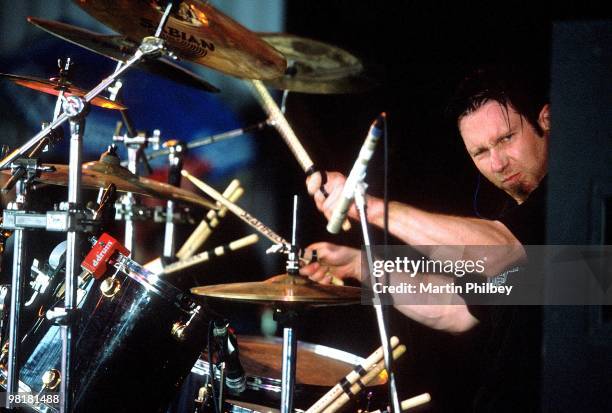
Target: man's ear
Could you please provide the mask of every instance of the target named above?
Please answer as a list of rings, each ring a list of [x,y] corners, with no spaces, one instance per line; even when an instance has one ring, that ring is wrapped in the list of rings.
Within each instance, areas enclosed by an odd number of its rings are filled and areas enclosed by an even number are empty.
[[[542,108],[539,114],[538,119],[538,123],[539,125],[545,133],[550,131],[550,106],[549,104],[545,104]]]

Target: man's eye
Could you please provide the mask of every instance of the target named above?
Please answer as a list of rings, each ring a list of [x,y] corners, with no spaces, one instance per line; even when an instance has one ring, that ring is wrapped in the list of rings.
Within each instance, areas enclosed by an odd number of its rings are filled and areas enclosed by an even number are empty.
[[[503,137],[502,137],[500,141],[503,142],[508,142],[512,139],[513,135],[508,135]]]

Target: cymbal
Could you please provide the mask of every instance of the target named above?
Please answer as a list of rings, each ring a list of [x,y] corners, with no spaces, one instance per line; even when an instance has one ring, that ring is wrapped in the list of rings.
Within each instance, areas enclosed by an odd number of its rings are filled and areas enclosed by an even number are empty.
[[[233,76],[255,79],[269,79],[281,76],[286,68],[285,57],[255,34],[219,11],[206,2],[199,0],[184,0],[175,2],[161,37],[167,41],[168,48],[180,57]],[[106,0],[75,0],[74,2],[93,17],[119,33],[127,36],[134,41],[140,42],[144,37],[153,35],[164,11],[158,1]]]
[[[268,303],[281,304],[285,306],[292,305],[323,306],[354,304],[360,301],[361,289],[356,287],[327,285],[322,285],[311,281],[304,277],[281,274],[260,282],[235,283],[196,287],[191,289],[191,293],[205,297],[259,303]]]
[[[95,189],[108,187],[111,183],[116,185],[117,191],[128,192],[169,200],[179,201],[212,209],[219,209],[214,203],[198,195],[184,189],[133,174],[127,169],[108,159],[118,159],[112,156],[107,156],[98,161],[89,162],[82,165],[82,183],[83,187]],[[56,164],[52,165],[44,164],[55,168],[55,172],[43,172],[35,181],[50,184],[64,186],[68,186],[69,169],[68,165]]]
[[[363,362],[362,358],[347,352],[321,345],[298,341],[297,346],[296,383],[332,387],[357,365]],[[282,338],[266,338],[254,336],[243,336],[239,335],[237,339],[241,363],[247,375],[251,376],[271,378],[280,380],[282,375]],[[367,385],[371,386],[385,383],[385,376],[380,376]]]
[[[275,88],[297,92],[321,94],[328,94],[362,92],[374,86],[377,82],[365,75],[365,69],[361,61],[349,52],[332,45],[311,39],[282,33],[261,33],[260,37],[284,55],[288,63],[288,68],[283,76],[273,79],[268,79],[265,83]]]
[[[34,77],[0,73],[0,78],[4,78],[14,83],[34,90],[53,95],[58,96],[61,87],[65,87],[65,96],[75,96],[84,97],[88,92],[73,85],[69,82],[64,86],[60,86],[60,82],[56,79],[53,78],[49,80]],[[92,105],[108,109],[124,110],[128,108],[119,103],[103,97],[97,96],[90,102]]]
[[[51,34],[76,45],[119,62],[125,62],[133,56],[139,45],[122,35],[106,35],[97,33],[71,25],[55,21],[32,17],[28,17],[29,22]],[[146,59],[138,62],[137,66],[149,72],[204,91],[218,93],[220,90],[194,73],[170,61],[161,58],[152,60]]]

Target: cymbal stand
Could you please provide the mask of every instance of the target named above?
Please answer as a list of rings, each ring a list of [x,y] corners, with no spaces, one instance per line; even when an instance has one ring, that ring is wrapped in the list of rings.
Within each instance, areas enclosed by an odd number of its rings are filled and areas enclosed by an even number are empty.
[[[117,77],[133,64],[146,55],[158,55],[162,52],[164,43],[159,37],[149,37],[144,39],[136,54],[122,67],[118,69],[110,76],[82,99],[73,96],[66,99],[64,106],[64,113],[69,117],[71,134],[69,172],[68,201],[68,208],[76,210],[80,202],[82,154],[82,135],[84,127],[84,116],[88,97],[95,91],[96,95],[100,93],[113,83]],[[73,352],[75,342],[72,337],[74,316],[73,314],[76,310],[76,295],[79,260],[78,249],[78,233],[74,230],[68,230],[66,258],[65,307],[65,315],[61,321],[62,349],[62,380],[60,384],[60,413],[70,413],[73,408],[73,393],[71,388]],[[158,36],[161,28],[165,25],[172,4],[170,3],[167,8],[156,34]]]
[[[62,108],[62,104],[69,81],[68,80],[69,71],[72,64],[71,60],[69,57],[64,61],[58,58],[59,75],[58,82],[59,88],[59,92],[57,97],[56,104],[54,109],[53,120],[57,119],[61,113]]]
[[[143,159],[150,173],[150,168],[144,154],[144,149],[151,143],[154,149],[157,149],[160,141],[160,131],[155,129],[152,136],[147,136],[146,133],[138,133],[134,136],[134,130],[130,120],[125,111],[121,111],[126,127],[126,134],[119,136],[119,132],[121,125],[120,121],[113,138],[113,142],[123,142],[127,149],[128,158],[127,167],[129,171],[138,176],[138,162]],[[136,259],[135,242],[136,236],[134,214],[137,201],[133,193],[128,192],[122,196],[118,202],[118,207],[122,214],[125,221],[125,226],[124,245],[131,253],[132,259]],[[115,87],[120,87],[121,83],[117,83]]]
[[[68,232],[67,236],[65,306],[64,313],[56,320],[62,324],[62,378],[60,386],[60,413],[69,413],[72,409],[73,396],[70,390],[72,350],[74,343],[72,339],[72,322],[76,299],[76,281],[78,264],[77,243],[78,222],[81,217],[77,207],[80,200],[82,134],[84,126],[84,117],[89,102],[108,87],[125,71],[144,57],[158,57],[164,50],[164,41],[158,37],[146,37],[132,58],[122,67],[105,79],[82,98],[72,96],[65,98],[63,105],[64,112],[23,145],[0,161],[0,170],[9,168],[21,157],[33,148],[53,130],[70,119],[71,135],[69,171],[68,203],[64,206],[66,210],[53,216],[63,217],[63,221],[55,224]],[[9,359],[7,365],[7,394],[17,393],[18,388],[17,351],[18,353],[19,309],[21,302],[19,292],[25,268],[25,243],[24,230],[29,224],[17,220],[16,213],[8,216],[15,231],[14,263],[10,331],[13,340],[9,339]],[[172,4],[170,2],[156,32],[160,33],[167,20]],[[17,199],[23,202],[26,191],[25,180],[17,184],[22,187],[17,189],[19,195]],[[3,224],[6,228],[7,215],[5,211]],[[7,408],[13,407],[7,396]],[[37,228],[45,228],[37,222]],[[21,207],[17,201],[14,208]]]
[[[186,151],[186,147],[181,141],[175,140],[170,140],[164,143],[164,147],[169,149],[168,162],[169,160],[168,183],[173,186],[180,187],[181,179],[181,172],[183,168],[183,159]],[[175,216],[176,202],[171,200],[167,200],[165,232],[163,256],[166,262],[170,263],[174,261],[176,252],[175,237]]]
[[[385,367],[388,373],[388,381],[389,395],[391,402],[389,413],[401,413],[401,409],[397,392],[395,377],[392,367],[392,363],[393,359],[391,353],[392,349],[389,340],[389,336],[380,298],[376,290],[377,289],[373,289],[374,295],[373,304],[375,311],[383,353]],[[365,173],[357,183],[354,196],[356,206],[359,212],[368,266],[368,276],[372,275],[373,262],[366,210],[366,201],[365,197],[367,186],[363,180],[365,177]]]
[[[282,368],[281,387],[281,413],[293,413],[293,398],[295,389],[297,356],[297,337],[294,330],[294,326],[296,325],[297,313],[291,310],[284,312],[278,309],[275,315],[275,319],[279,322],[284,325],[283,334]],[[292,276],[299,276],[299,256],[297,244],[297,206],[298,200],[297,195],[294,195],[292,234],[292,240],[286,267],[287,273]]]
[[[120,110],[123,122],[118,122],[113,138],[113,142],[123,142],[126,147],[128,155],[128,160],[126,165],[129,171],[138,176],[138,164],[139,160],[143,160],[147,169],[148,173],[151,173],[151,168],[144,155],[144,150],[148,145],[149,142],[153,143],[154,149],[158,149],[159,139],[159,131],[155,129],[153,137],[148,137],[144,134],[137,133],[127,110]],[[124,245],[130,252],[132,259],[136,259],[135,242],[136,238],[134,216],[137,200],[132,192],[128,192],[121,196],[117,204],[117,211],[120,211],[121,217],[125,219],[124,236]],[[113,85],[108,87],[110,101],[117,101],[123,82],[118,78]],[[117,62],[116,71],[120,70],[123,65],[123,61]],[[125,125],[126,131],[125,135],[119,135],[123,125]]]
[[[15,201],[9,204],[3,215],[3,229],[12,229],[14,236],[12,281],[9,328],[8,334],[9,338],[8,358],[6,363],[7,375],[7,394],[17,394],[19,387],[18,367],[20,341],[18,336],[21,318],[22,292],[26,268],[28,232],[25,227],[16,227],[12,225],[15,221],[14,214],[18,214],[28,208],[28,193],[31,182],[40,172],[42,168],[38,159],[21,158],[14,161],[11,165],[13,175],[19,177],[15,183]],[[5,407],[11,408],[12,404],[7,396]]]
[[[297,336],[295,330],[297,323],[298,315],[296,311],[289,308],[276,308],[274,314],[274,320],[283,326],[282,363],[281,390],[281,400],[280,413],[293,413],[293,399],[295,388],[297,357]]]
[[[16,214],[27,213],[29,188],[34,178],[38,177],[40,172],[48,169],[41,166],[37,156],[48,145],[58,140],[61,134],[58,129],[51,129],[48,134],[44,135],[31,149],[28,153],[10,163],[12,175],[1,190],[6,191],[15,186],[16,196],[15,201],[8,206],[5,216],[0,222],[14,230],[14,248],[9,329],[8,333],[9,339],[7,366],[7,394],[14,394],[18,392],[19,386],[19,361],[20,346],[19,333],[20,329],[23,286],[27,260],[28,227],[24,226],[15,226],[17,219]],[[60,85],[65,86],[70,65],[70,58],[64,63],[58,61],[60,69]],[[60,98],[54,110],[54,120],[58,117]],[[2,228],[1,238],[11,233]],[[11,409],[12,405],[7,397],[5,407]],[[59,98],[63,97],[64,88],[60,88]],[[0,254],[4,245],[0,245]]]
[[[60,326],[60,331],[62,339],[62,352],[61,363],[62,379],[60,385],[60,412],[72,412],[73,396],[71,390],[73,366],[73,355],[75,344],[73,328],[77,309],[76,299],[78,283],[77,279],[80,261],[80,243],[81,235],[74,226],[68,229],[67,233],[64,313],[55,320]],[[64,113],[69,117],[70,125],[69,179],[68,184],[68,203],[66,207],[69,214],[77,212],[81,206],[82,140],[85,127],[85,119],[88,109],[88,104],[83,99],[73,96],[66,99],[63,106]]]
[[[186,148],[190,150],[218,142],[242,136],[253,131],[263,130],[265,127],[270,125],[270,120],[265,120],[248,126],[243,128],[239,128],[224,132],[208,136],[194,140],[186,144]],[[166,156],[170,154],[170,149],[160,149],[146,155],[146,160],[151,160],[162,156]],[[127,162],[122,162],[121,166],[127,166]]]

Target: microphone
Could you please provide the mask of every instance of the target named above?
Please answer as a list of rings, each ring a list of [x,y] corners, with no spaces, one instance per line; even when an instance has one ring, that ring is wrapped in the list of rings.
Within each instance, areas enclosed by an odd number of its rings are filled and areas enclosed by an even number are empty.
[[[219,347],[219,362],[225,362],[225,382],[228,389],[232,394],[242,393],[246,388],[246,380],[244,370],[240,362],[236,336],[229,330],[229,322],[225,321],[214,321],[213,335],[217,340]]]
[[[372,156],[377,143],[383,132],[382,125],[386,117],[385,112],[382,112],[371,125],[366,138],[362,146],[357,159],[349,175],[346,180],[340,200],[336,207],[333,211],[326,228],[328,232],[335,234],[339,233],[341,227],[347,216],[350,207],[353,201],[355,189],[358,183],[365,179],[368,164]]]

